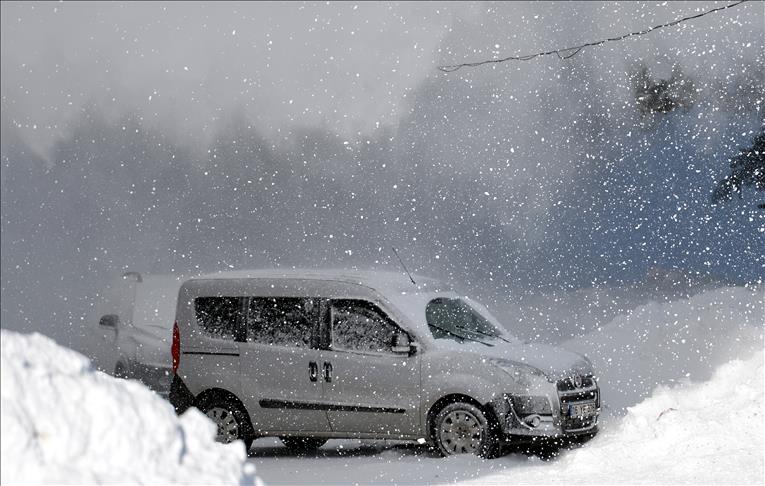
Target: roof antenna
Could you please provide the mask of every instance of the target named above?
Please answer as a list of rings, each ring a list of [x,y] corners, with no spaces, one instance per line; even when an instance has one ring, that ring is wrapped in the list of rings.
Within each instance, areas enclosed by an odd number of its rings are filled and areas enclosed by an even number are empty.
[[[401,265],[404,269],[408,276],[410,280],[415,286],[417,285],[415,281],[412,277],[401,258],[400,257],[395,247],[391,247],[394,253],[397,257]]]

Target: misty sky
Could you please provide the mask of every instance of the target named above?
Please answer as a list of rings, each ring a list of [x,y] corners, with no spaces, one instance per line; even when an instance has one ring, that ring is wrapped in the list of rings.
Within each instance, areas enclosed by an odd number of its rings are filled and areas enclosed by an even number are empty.
[[[42,322],[78,321],[101,283],[126,270],[166,273],[278,266],[387,267],[396,264],[388,248],[396,244],[413,269],[500,297],[515,289],[572,288],[637,281],[653,266],[710,273],[737,281],[757,280],[765,273],[762,211],[753,210],[758,195],[750,193],[723,206],[710,205],[709,194],[726,173],[728,161],[763,129],[763,93],[765,85],[765,3],[753,2],[642,37],[587,49],[566,62],[553,57],[443,73],[436,66],[563,47],[640,29],[719,6],[724,2],[398,3],[2,2],[2,326],[50,331]],[[666,113],[641,113],[634,92],[641,66],[656,83],[677,76],[689,87],[683,106]],[[55,297],[44,309],[30,303],[30,295],[43,291]]]
[[[240,108],[260,130],[277,140],[296,125],[321,126],[349,137],[360,137],[382,124],[396,125],[407,106],[406,99],[424,79],[446,79],[435,65],[561,47],[636,30],[723,4],[719,2],[688,2],[610,3],[572,2],[529,4],[406,2],[400,3],[200,2],[2,2],[2,77],[3,116],[12,119],[32,145],[43,150],[68,133],[86,103],[95,103],[105,114],[116,117],[128,110],[138,112],[144,121],[189,142],[209,142],[230,111]],[[762,47],[762,4],[751,4],[635,40],[592,49],[577,63],[592,63],[612,70],[636,61],[669,57],[664,66],[652,66],[665,75],[675,61],[693,73],[724,72],[731,64],[756,58]],[[460,72],[451,76],[469,82],[496,74],[526,88],[542,75],[549,80],[563,65],[550,57],[539,62]]]
[[[4,108],[23,128],[32,128],[36,142],[46,144],[65,133],[71,120],[76,119],[84,103],[93,102],[110,115],[136,109],[149,124],[156,124],[189,142],[200,138],[207,143],[227,112],[242,108],[253,123],[276,139],[296,124],[321,125],[350,136],[369,131],[381,123],[396,123],[403,97],[426,76],[433,75],[434,52],[457,15],[468,15],[480,7],[431,4],[340,3],[336,4],[190,2],[148,3],[86,3],[3,3],[3,84]]]

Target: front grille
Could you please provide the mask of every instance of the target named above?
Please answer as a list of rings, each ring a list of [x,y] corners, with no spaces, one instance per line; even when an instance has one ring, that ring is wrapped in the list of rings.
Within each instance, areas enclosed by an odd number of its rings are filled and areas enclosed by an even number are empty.
[[[600,410],[600,402],[599,389],[592,376],[583,377],[583,386],[579,388],[573,387],[573,382],[569,379],[559,380],[558,384],[561,415],[561,426],[564,432],[582,430],[586,430],[594,427],[597,423],[597,415],[585,418],[574,418],[565,416],[565,410],[567,410],[569,404],[575,404],[581,402],[590,402],[594,401],[597,409]]]
[[[564,395],[559,395],[560,401],[562,405],[582,401],[590,401],[595,400],[598,407],[600,406],[599,399],[598,389],[594,389],[586,391],[572,393],[568,393]]]
[[[557,382],[557,387],[558,391],[574,391],[579,389],[583,389],[590,388],[595,386],[595,381],[593,376],[582,376],[582,383],[580,387],[575,386],[573,378],[569,377],[562,379]]]

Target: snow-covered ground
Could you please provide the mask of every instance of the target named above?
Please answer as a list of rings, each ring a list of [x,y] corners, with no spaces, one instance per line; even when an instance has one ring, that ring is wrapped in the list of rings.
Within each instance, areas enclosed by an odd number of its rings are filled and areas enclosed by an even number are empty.
[[[765,476],[764,454],[763,325],[765,318],[765,293],[762,289],[722,288],[701,293],[688,299],[643,305],[582,336],[562,344],[588,354],[598,367],[605,404],[609,405],[598,436],[584,445],[562,450],[557,456],[510,447],[508,455],[493,461],[469,457],[436,458],[419,444],[361,441],[332,441],[308,457],[294,457],[274,439],[257,440],[248,460],[240,442],[224,446],[213,442],[213,425],[194,410],[178,418],[168,404],[138,383],[117,380],[94,370],[87,359],[39,335],[24,336],[2,330],[2,483],[56,482],[61,483],[254,483],[256,470],[266,484],[411,484],[688,483],[761,484]]]
[[[170,483],[225,484],[256,484],[255,467],[247,461],[242,442],[225,445],[214,442],[215,426],[197,410],[177,417],[171,405],[139,383],[117,379],[95,370],[86,357],[60,346],[41,334],[23,335],[2,329],[0,337],[2,347],[0,371],[2,462],[0,482],[7,484],[55,483],[59,484]]]

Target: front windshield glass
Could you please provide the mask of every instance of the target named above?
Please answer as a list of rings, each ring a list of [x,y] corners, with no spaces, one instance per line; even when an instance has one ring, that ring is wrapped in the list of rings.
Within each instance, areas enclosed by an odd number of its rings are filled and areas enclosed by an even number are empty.
[[[478,341],[500,337],[501,332],[485,318],[464,301],[456,298],[439,297],[431,300],[426,307],[426,320],[433,336],[437,339],[451,339],[461,342],[465,340]]]

